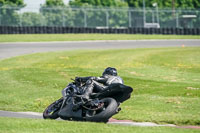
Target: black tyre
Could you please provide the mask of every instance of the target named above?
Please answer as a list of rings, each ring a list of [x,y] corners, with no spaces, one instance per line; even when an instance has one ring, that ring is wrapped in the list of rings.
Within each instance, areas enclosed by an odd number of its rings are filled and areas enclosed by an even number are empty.
[[[59,117],[58,114],[59,111],[62,105],[63,99],[64,98],[60,98],[60,99],[51,104],[47,107],[43,113],[43,118],[46,119],[57,119]]]
[[[87,115],[86,117],[86,121],[101,122],[107,122],[109,118],[111,118],[115,113],[116,115],[117,108],[118,110],[118,105],[115,99],[111,98],[105,98],[99,101],[104,104],[102,105],[104,106],[102,110],[98,111],[95,111],[89,114],[93,114],[90,116]]]

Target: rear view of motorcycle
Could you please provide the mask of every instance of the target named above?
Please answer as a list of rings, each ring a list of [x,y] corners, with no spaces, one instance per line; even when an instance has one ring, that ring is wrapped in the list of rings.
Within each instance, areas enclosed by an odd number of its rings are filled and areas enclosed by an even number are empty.
[[[110,86],[106,89],[97,93],[91,94],[91,96],[89,99],[85,98],[82,96],[84,83],[80,81],[74,80],[74,82],[70,83],[67,87],[62,90],[62,97],[47,107],[43,113],[43,118],[46,119],[56,119],[60,117],[61,119],[66,120],[81,121],[102,122],[106,122],[114,115],[118,113],[121,109],[118,105],[129,98],[130,98],[130,95],[133,90],[131,87],[123,85],[124,84],[115,84]],[[128,92],[129,93],[124,93],[124,92]]]

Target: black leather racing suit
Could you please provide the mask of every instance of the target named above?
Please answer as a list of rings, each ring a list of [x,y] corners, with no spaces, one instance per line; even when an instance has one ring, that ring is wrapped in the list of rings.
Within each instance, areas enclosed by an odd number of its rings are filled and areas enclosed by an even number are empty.
[[[109,86],[118,84],[122,84],[124,83],[121,77],[117,76],[105,75],[106,76],[98,77],[80,77],[79,79],[86,82],[86,86],[82,89],[84,89],[83,97],[89,99],[91,96],[92,95],[96,93],[101,92],[101,94],[107,93],[108,89],[109,91],[109,93],[115,93],[115,94],[119,93],[119,101],[117,102],[122,102],[126,100],[130,97],[130,93],[132,92],[132,89],[114,89],[110,90],[109,87]]]

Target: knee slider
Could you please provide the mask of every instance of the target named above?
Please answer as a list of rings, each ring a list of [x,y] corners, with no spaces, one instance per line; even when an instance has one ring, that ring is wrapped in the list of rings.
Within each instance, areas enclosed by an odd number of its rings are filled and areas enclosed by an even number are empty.
[[[90,78],[88,81],[87,79],[86,85],[89,85],[93,83],[93,82]]]

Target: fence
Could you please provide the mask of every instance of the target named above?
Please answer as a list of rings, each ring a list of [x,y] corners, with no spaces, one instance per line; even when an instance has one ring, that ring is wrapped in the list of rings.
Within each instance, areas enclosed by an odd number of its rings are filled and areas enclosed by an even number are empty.
[[[0,6],[0,26],[51,26],[74,27],[85,27],[92,28],[96,27],[117,28],[131,27],[136,28],[150,28],[148,27],[155,28],[200,28],[200,10],[185,10],[177,9],[179,10],[166,9],[146,8],[145,10],[141,9],[127,8],[107,8],[89,7],[85,8],[79,7],[80,8],[74,7],[42,7],[39,9],[30,9],[18,7]]]
[[[124,8],[114,8],[86,7],[47,7],[41,7],[38,9],[34,9],[23,7],[0,6],[0,34],[11,33],[38,33],[36,29],[44,30],[40,33],[49,33],[50,30],[53,33],[59,33],[56,31],[60,31],[60,33],[78,33],[78,31],[86,33],[90,30],[90,33],[126,33],[157,34],[199,34],[200,24],[200,10],[183,10],[179,9],[175,10],[170,9],[148,8],[144,9]],[[57,26],[57,30],[53,30],[56,28]],[[59,29],[62,27],[62,30]],[[65,30],[68,29],[68,31]]]

